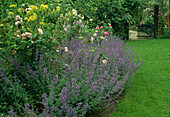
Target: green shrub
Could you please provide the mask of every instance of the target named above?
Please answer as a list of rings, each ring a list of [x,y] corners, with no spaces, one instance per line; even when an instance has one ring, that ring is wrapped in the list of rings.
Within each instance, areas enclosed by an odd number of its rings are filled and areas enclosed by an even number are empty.
[[[24,4],[14,4],[10,5],[8,9],[6,11],[8,14],[6,18],[1,22],[0,26],[4,28],[1,29],[0,36],[0,41],[2,44],[4,49],[8,50],[11,54],[18,56],[21,60],[22,61],[26,61],[33,60],[34,55],[35,57],[35,52],[37,48],[42,50],[46,52],[47,53],[52,51],[56,51],[57,47],[61,44],[61,41],[66,39],[71,39],[72,36],[80,35],[84,35],[85,36],[88,30],[85,27],[82,22],[83,18],[84,17],[80,15],[82,14],[75,15],[75,11],[68,5],[70,4],[62,4],[60,5],[58,1],[57,3],[48,5],[46,4],[40,4],[36,3],[36,5]]]
[[[170,33],[170,31],[167,29],[163,29],[162,33],[157,35],[159,36],[156,38],[163,39],[170,39],[170,35],[169,37]]]
[[[127,38],[127,34],[126,32],[131,24],[135,25],[138,24],[141,18],[141,11],[143,10],[144,4],[144,3],[146,3],[141,0],[113,0],[115,1],[108,0],[102,1],[104,0],[73,0],[72,6],[75,7],[76,11],[77,9],[79,13],[84,15],[84,19],[88,25],[92,28],[95,28],[96,25],[101,26],[103,21],[107,23],[111,23],[111,24],[113,28],[113,33],[114,35],[118,35],[126,39]]]

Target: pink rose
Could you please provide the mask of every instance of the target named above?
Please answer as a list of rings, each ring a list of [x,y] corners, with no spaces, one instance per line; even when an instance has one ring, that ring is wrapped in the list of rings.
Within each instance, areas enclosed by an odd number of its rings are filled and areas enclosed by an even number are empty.
[[[100,29],[104,27],[102,26],[100,26]]]
[[[26,36],[26,34],[24,33],[20,36]]]
[[[43,33],[42,29],[38,28],[38,32],[41,36]]]
[[[94,28],[97,29],[99,29],[99,27]]]
[[[110,33],[108,31],[103,33],[106,34],[106,35]]]

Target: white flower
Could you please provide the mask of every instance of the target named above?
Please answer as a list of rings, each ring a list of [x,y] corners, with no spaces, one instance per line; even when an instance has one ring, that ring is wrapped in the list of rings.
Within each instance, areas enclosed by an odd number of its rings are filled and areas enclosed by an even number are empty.
[[[82,21],[80,18],[79,20],[80,24]]]
[[[59,52],[59,49],[57,49],[56,52]]]
[[[73,13],[76,17],[77,15],[77,10],[73,9],[72,10],[72,15]]]
[[[104,39],[104,37],[102,36],[99,37],[102,39]]]
[[[20,23],[23,22],[21,17],[20,22]]]
[[[32,34],[33,33],[25,32],[26,37],[27,36],[31,36]]]
[[[78,17],[81,17],[81,14],[79,14]]]
[[[38,32],[41,36],[43,33],[42,29],[38,28]]]
[[[77,16],[77,13],[72,13],[76,16]]]
[[[16,35],[16,37],[20,38],[20,35]]]
[[[25,35],[30,38],[32,34],[33,33],[26,32],[25,31]]]
[[[77,13],[77,10],[73,9],[72,8],[72,12]]]
[[[33,9],[29,8],[27,8],[25,9],[26,13],[27,11],[31,11]]]
[[[18,35],[14,33],[15,36],[19,38],[20,38],[20,35]]]
[[[93,19],[88,19],[91,21],[93,21]]]
[[[63,17],[63,14],[61,14],[60,17]]]
[[[96,32],[95,34],[94,32],[93,36],[97,36]]]
[[[111,25],[109,22],[108,25]]]
[[[66,47],[64,48],[65,52],[68,52],[68,48]]]
[[[22,22],[19,21],[15,22],[15,25],[17,25],[21,23]]]
[[[22,31],[18,30],[15,32],[19,33]]]
[[[35,41],[31,41],[32,45],[34,42]]]
[[[22,36],[22,39],[26,39],[26,37],[24,36]]]
[[[15,18],[16,20],[20,20],[21,18],[18,14]]]
[[[90,39],[93,44],[93,42],[94,38],[92,36],[91,39]]]
[[[102,63],[106,65],[107,64],[107,60],[102,60]]]
[[[64,29],[67,33],[67,28],[65,28]]]
[[[23,36],[25,37],[26,36],[24,32],[23,34],[20,35]]]

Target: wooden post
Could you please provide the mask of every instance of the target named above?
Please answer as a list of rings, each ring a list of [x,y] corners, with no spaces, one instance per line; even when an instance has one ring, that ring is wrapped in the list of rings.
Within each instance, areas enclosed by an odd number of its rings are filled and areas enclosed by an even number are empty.
[[[158,38],[157,37],[158,27],[158,15],[159,7],[160,6],[156,5],[154,7],[154,39]]]

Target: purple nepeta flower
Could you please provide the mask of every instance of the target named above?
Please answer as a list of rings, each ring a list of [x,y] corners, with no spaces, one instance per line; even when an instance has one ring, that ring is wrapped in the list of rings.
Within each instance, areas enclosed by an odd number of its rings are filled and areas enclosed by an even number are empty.
[[[8,113],[10,117],[13,117],[14,112],[12,107],[11,107],[9,112]]]

